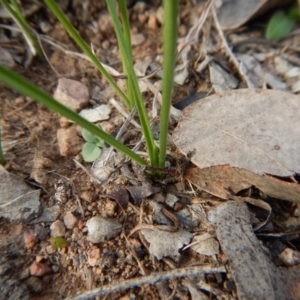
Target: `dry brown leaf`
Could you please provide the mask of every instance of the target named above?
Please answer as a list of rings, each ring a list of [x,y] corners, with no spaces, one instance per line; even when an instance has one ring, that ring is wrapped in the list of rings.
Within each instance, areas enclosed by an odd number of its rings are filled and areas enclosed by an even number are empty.
[[[178,250],[184,246],[184,245],[189,243],[193,235],[187,231],[181,229],[175,232],[162,231],[158,229],[152,228],[154,229],[142,229],[141,231],[146,239],[150,244],[149,250],[150,254],[154,255],[159,260],[166,256],[170,256],[176,259],[180,256]]]
[[[300,97],[289,93],[272,90],[252,89],[242,89],[213,95],[191,105],[183,110],[183,116],[173,134],[174,141],[180,151],[186,154],[196,149],[191,161],[201,168],[228,164],[232,166],[246,169],[258,174],[270,174],[278,176],[289,176],[300,171],[300,157],[299,153],[300,143]]]
[[[268,175],[258,175],[244,169],[236,168],[225,165],[223,166],[216,166],[202,169],[196,168],[191,168],[186,170],[184,175],[186,179],[199,188],[213,195],[223,199],[229,199],[240,191],[252,187],[250,186],[255,186],[265,194],[271,197],[283,200],[292,201],[300,203],[300,184],[283,181]]]
[[[115,185],[113,189],[110,193],[108,193],[105,195],[99,195],[99,196],[104,198],[107,197],[116,201],[116,202],[122,209],[126,210],[128,206],[129,198],[129,196],[126,187],[125,187],[121,185]]]
[[[295,300],[299,298],[300,284],[299,286],[300,272],[300,267],[286,268],[276,267],[263,252],[260,242],[254,235],[250,222],[250,215],[246,204],[242,202],[238,202],[228,201],[212,209],[208,214],[208,219],[216,228],[217,237],[220,243],[222,249],[228,258],[231,273],[236,285],[239,299],[291,299]]]
[[[279,6],[286,5],[293,1],[287,0],[289,1],[271,0],[233,0],[229,1],[222,1],[223,3],[218,12],[218,16],[221,25],[223,29],[232,29],[237,28],[244,24],[251,19],[263,14],[263,13],[272,9]]]

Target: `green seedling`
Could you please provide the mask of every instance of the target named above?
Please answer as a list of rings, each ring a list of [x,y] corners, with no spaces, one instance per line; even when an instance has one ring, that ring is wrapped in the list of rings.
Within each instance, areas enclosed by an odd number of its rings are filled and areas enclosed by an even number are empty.
[[[91,133],[84,129],[82,131],[82,135],[84,139],[86,142],[83,147],[82,150],[82,155],[83,159],[87,162],[92,162],[96,160],[101,154],[102,150],[105,146],[105,142],[101,139],[96,136],[92,135]]]
[[[268,23],[266,31],[266,38],[270,40],[274,40],[283,38],[287,36],[293,29],[297,21],[300,20],[300,13],[298,4],[294,4],[288,11],[280,10],[276,11],[272,16]]]
[[[54,250],[55,249],[60,248],[64,248],[68,246],[69,245],[67,241],[64,238],[60,237],[52,237],[51,239],[50,237],[51,244]]]

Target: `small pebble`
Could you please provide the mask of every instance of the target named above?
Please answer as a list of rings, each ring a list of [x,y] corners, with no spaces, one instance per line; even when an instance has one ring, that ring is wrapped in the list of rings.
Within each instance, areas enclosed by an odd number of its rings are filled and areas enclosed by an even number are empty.
[[[102,47],[104,50],[108,50],[110,46],[110,42],[107,40],[106,40],[102,42]]]
[[[23,233],[24,242],[27,248],[30,249],[31,249],[37,244],[38,240],[37,236],[33,229],[27,228],[26,228]]]
[[[110,239],[117,236],[121,231],[122,229],[122,225],[115,220],[101,217],[93,217],[87,221],[86,225],[88,229],[88,233],[87,240],[93,243],[98,243],[102,242],[106,239]]]
[[[278,255],[279,259],[283,262],[285,266],[289,267],[297,265],[300,263],[300,253],[297,251],[290,248],[287,248]]]
[[[69,229],[73,229],[76,225],[78,221],[76,217],[72,214],[73,213],[69,211],[65,214],[64,218],[64,222],[65,226]]]
[[[22,96],[20,96],[15,99],[15,105],[18,107],[22,107],[20,106],[24,105],[25,101],[25,98]]]
[[[67,157],[70,156],[74,156],[78,154],[81,150],[83,145],[83,141],[82,138],[77,135],[76,128],[72,126],[73,127],[66,128],[62,128],[58,129],[57,134],[57,138],[59,149],[61,156]]]
[[[36,262],[34,262],[30,267],[29,269],[31,277],[32,276],[36,276],[41,277],[45,275],[50,273],[51,271],[50,267],[44,263]]]
[[[90,266],[95,266],[99,264],[100,260],[100,255],[101,253],[99,248],[95,248],[91,250],[90,249],[87,253],[88,257],[88,262]]]
[[[51,236],[54,237],[63,237],[65,235],[66,231],[64,223],[60,220],[56,220],[58,221],[53,222],[50,227],[51,232]]]

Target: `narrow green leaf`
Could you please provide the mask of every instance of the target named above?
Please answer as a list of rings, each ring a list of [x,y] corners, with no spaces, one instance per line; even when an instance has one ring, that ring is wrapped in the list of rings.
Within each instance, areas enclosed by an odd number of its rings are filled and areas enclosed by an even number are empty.
[[[84,129],[82,129],[82,137],[83,137],[85,141],[92,143],[96,143],[98,140],[97,138],[88,131]]]
[[[139,87],[137,79],[133,66],[125,39],[120,21],[118,18],[114,0],[106,0],[108,10],[112,19],[117,38],[120,51],[125,68],[128,73],[128,78],[130,83],[129,86],[132,90],[132,92],[139,117],[140,121],[148,152],[152,166],[158,166],[158,151],[155,145],[151,128],[147,113],[142,97]]]
[[[266,38],[270,40],[283,38],[284,37],[288,35],[292,30],[294,26],[296,21],[288,16],[284,11],[280,10],[281,11],[278,11],[273,15],[269,21],[266,32]]]
[[[160,116],[160,136],[159,143],[160,147],[159,152],[159,167],[165,167],[165,163],[167,143],[169,120],[170,109],[172,101],[173,84],[176,54],[177,30],[177,21],[179,1],[177,0],[163,0],[164,13],[163,36],[163,71],[162,94],[162,104]]]
[[[0,124],[0,164],[4,166],[6,163],[5,157],[2,149],[2,131],[1,122]],[[0,101],[0,120],[2,119],[3,115],[2,113],[3,109],[3,102],[5,101]]]
[[[82,149],[82,155],[83,159],[87,162],[92,162],[96,160],[100,155],[101,153],[101,149],[94,143],[86,142],[88,143],[85,143]]]

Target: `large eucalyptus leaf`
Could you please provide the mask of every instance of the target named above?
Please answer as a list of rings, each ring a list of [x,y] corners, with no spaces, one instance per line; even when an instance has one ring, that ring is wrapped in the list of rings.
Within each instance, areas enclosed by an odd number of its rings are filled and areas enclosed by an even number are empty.
[[[242,89],[212,95],[195,103],[183,110],[183,116],[173,134],[174,141],[178,148],[185,154],[195,150],[192,161],[201,168],[228,164],[232,166],[246,169],[258,174],[270,174],[280,176],[289,176],[300,171],[300,97],[289,93],[274,90],[252,89]]]

